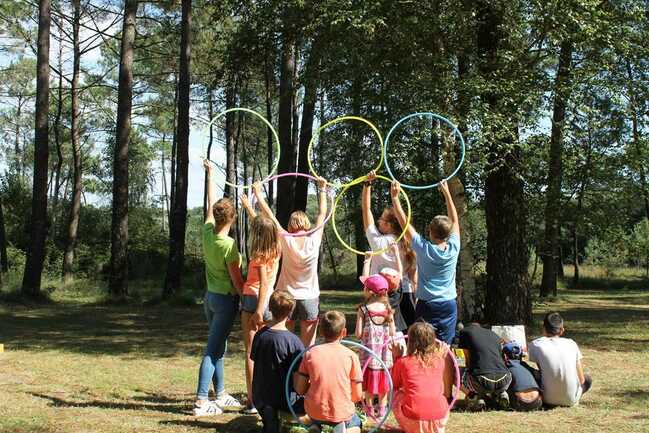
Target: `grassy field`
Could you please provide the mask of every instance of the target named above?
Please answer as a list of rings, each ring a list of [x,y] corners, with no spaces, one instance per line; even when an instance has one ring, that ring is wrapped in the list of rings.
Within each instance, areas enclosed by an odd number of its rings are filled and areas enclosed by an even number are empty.
[[[198,365],[207,333],[201,307],[137,306],[109,306],[91,301],[97,296],[90,290],[82,296],[75,292],[54,292],[55,304],[36,306],[0,304],[0,343],[5,344],[5,352],[0,355],[0,433],[34,432],[216,432],[239,433],[260,431],[257,418],[230,412],[218,417],[195,419],[189,415],[196,385]],[[558,298],[535,307],[535,323],[549,308],[561,311],[567,320],[567,334],[581,345],[587,369],[594,376],[594,387],[578,407],[527,414],[508,412],[452,413],[448,432],[649,432],[649,292],[646,281],[638,275],[625,274],[614,280],[585,279],[583,290],[562,290]],[[226,367],[227,388],[237,397],[243,398],[244,384],[242,347],[238,325],[231,338]],[[345,310],[352,327],[354,306],[360,300],[356,293],[325,291],[322,296],[325,307]],[[529,337],[539,334],[535,326],[528,330]]]

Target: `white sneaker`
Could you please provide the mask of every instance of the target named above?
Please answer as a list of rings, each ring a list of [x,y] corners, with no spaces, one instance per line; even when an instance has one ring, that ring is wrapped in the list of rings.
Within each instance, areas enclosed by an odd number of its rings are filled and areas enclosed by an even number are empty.
[[[195,405],[193,411],[193,415],[197,417],[206,416],[214,416],[222,414],[223,410],[213,401],[207,401],[200,405]]]
[[[215,403],[221,408],[237,407],[241,407],[242,405],[237,399],[229,394],[225,393],[220,396],[218,396],[214,402]]]
[[[246,406],[246,407],[243,411],[244,414],[249,415],[257,415],[258,413],[257,409],[253,406],[252,405],[250,406]]]

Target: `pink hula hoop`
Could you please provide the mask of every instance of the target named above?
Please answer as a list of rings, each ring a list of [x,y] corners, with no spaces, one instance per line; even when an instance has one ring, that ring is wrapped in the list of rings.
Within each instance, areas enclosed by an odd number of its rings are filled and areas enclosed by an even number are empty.
[[[330,196],[331,203],[327,215],[323,221],[320,225],[308,231],[302,231],[294,233],[291,233],[285,230],[281,231],[281,235],[289,237],[294,237],[307,236],[323,228],[331,217],[333,212],[334,198]],[[313,176],[314,175],[298,172],[294,172],[290,173],[285,173],[277,174],[265,179],[261,182],[262,184],[267,183],[280,178],[293,176],[294,177],[304,177],[316,181],[319,179]]]
[[[450,346],[448,346],[446,356],[450,357],[452,361],[455,373],[455,387],[456,389],[448,408],[448,413],[450,413],[459,396],[461,384],[460,372],[458,364],[454,354]],[[381,351],[389,344],[395,341],[408,339],[408,335],[403,335],[396,338],[392,337],[385,343],[381,347]],[[368,357],[362,368],[362,376],[364,377],[365,372],[371,362],[372,358]],[[367,416],[371,418],[374,422],[378,422],[374,415],[370,413],[366,413]],[[388,427],[395,427],[393,426],[385,426]],[[440,339],[436,341],[441,342]]]

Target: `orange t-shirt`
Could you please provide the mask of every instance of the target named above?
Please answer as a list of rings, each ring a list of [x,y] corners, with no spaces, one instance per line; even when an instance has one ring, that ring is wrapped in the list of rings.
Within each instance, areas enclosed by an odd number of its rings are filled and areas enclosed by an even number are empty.
[[[357,383],[362,383],[362,375],[358,356],[352,351],[336,341],[315,346],[306,353],[299,368],[299,373],[308,376],[310,384],[304,400],[305,411],[313,420],[338,423],[349,420],[355,412],[354,400],[361,397],[352,395],[352,386]]]
[[[270,289],[268,292],[268,297],[271,294],[274,286],[278,271],[279,265],[279,256],[277,258],[269,262],[265,262],[255,259],[249,261],[247,278],[243,286],[243,295],[247,295],[258,296],[260,285],[260,266],[267,266],[267,271],[268,285]]]

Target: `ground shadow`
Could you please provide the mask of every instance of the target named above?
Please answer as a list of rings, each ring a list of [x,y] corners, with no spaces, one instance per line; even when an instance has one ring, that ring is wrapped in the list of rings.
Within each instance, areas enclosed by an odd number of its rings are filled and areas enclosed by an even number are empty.
[[[204,419],[168,420],[158,422],[163,425],[193,427],[207,429],[213,429],[220,433],[258,433],[260,428],[258,423],[260,419],[256,416],[238,416],[229,420],[225,420],[218,418],[212,418],[208,420]]]
[[[70,400],[51,395],[38,393],[29,393],[33,396],[44,399],[49,400],[51,406],[58,407],[93,408],[108,409],[150,411],[155,411],[183,415],[187,415],[191,414],[190,409],[185,400],[184,404],[150,404],[126,402],[114,401],[92,400],[86,401]]]

